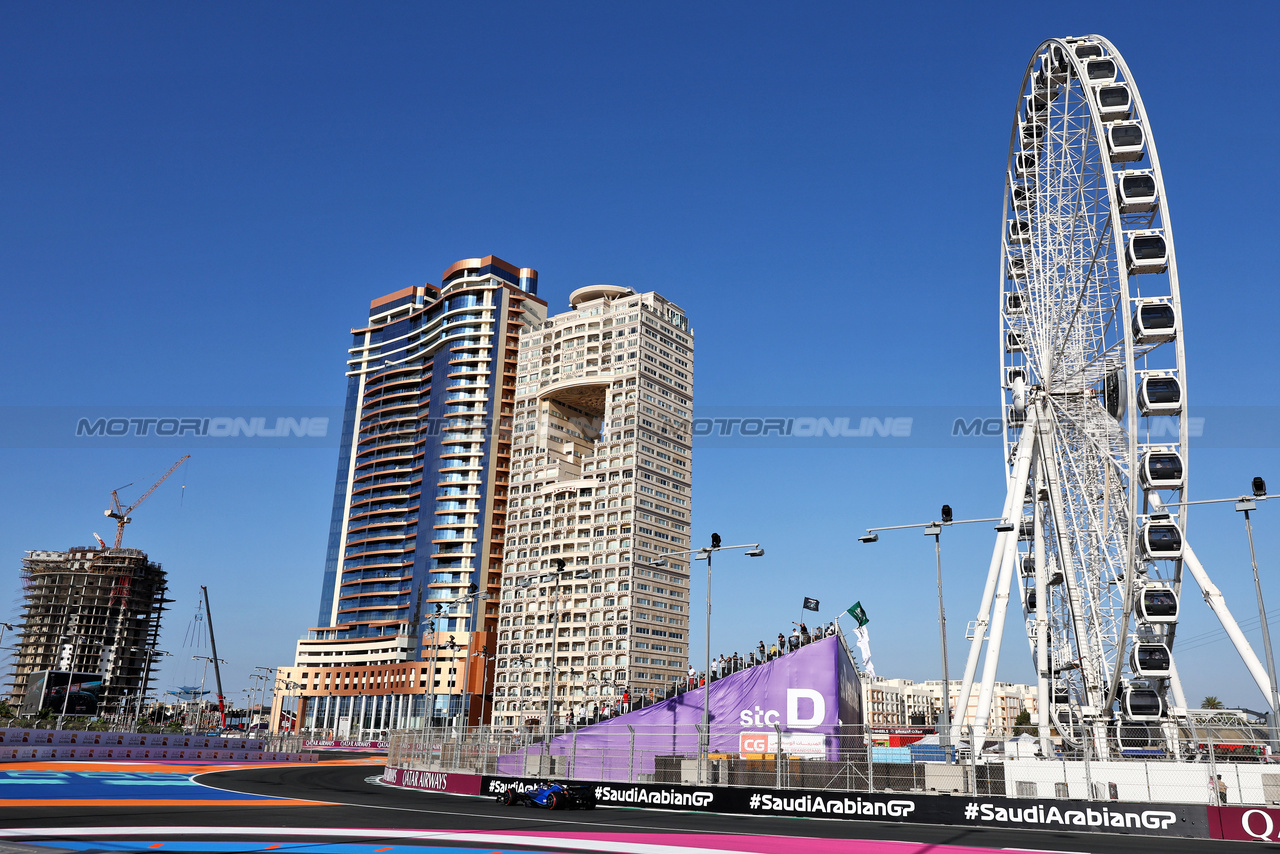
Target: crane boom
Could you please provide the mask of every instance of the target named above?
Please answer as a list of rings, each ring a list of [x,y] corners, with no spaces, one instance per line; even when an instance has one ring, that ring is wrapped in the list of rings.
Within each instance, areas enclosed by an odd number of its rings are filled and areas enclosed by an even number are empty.
[[[166,480],[186,461],[191,457],[188,453],[181,458],[158,480],[140,497],[127,508],[121,506],[116,489],[111,492],[112,506],[103,514],[117,521],[117,529],[113,548],[120,548],[122,541],[125,525],[130,521],[129,514],[140,505]]]
[[[217,655],[216,644],[207,588],[206,586],[201,586],[204,600],[211,651],[215,672],[215,679],[217,687],[217,695],[221,726],[223,730],[226,726],[226,717],[219,662]]]

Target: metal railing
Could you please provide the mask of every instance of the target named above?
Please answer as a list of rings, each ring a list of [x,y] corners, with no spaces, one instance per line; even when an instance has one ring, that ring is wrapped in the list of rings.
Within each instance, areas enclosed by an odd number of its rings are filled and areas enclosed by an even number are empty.
[[[750,732],[712,725],[707,758],[700,757],[701,726],[630,726],[616,719],[606,725],[565,730],[545,741],[541,730],[504,730],[487,727],[453,727],[390,733],[387,764],[394,768],[578,781],[748,786],[853,792],[936,792],[985,796],[1179,803],[1280,804],[1280,764],[1271,756],[1263,734],[1237,726],[1180,725],[1150,728],[1140,740],[1130,729],[1121,740],[1104,728],[1072,750],[1055,737],[1048,755],[1036,737],[988,739],[980,752],[970,748],[970,727],[962,727],[955,747],[944,750],[935,735],[908,745],[890,746],[890,738],[851,725],[793,732],[766,726]]]

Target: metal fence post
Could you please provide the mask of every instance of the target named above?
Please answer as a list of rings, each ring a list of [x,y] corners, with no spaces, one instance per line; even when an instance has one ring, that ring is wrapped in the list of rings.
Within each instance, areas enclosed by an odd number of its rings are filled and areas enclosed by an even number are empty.
[[[974,728],[972,724],[968,727],[970,750],[970,762],[972,782],[972,790],[975,797],[979,794],[978,787],[978,774],[977,770],[978,762],[978,755],[981,748],[975,743],[974,734]]]
[[[1094,794],[1091,770],[1092,734],[1088,729],[1084,729],[1084,768],[1087,792],[1086,799],[1091,801],[1094,800]]]
[[[629,732],[629,742],[628,782],[634,782],[634,767],[635,745],[635,732],[634,727],[628,724],[627,728]]]
[[[1206,734],[1209,753],[1209,764],[1208,762],[1209,773],[1210,804],[1218,804],[1220,800],[1217,784],[1216,763],[1216,752],[1214,746],[1213,732],[1210,724],[1206,721]]]
[[[783,750],[782,737],[782,733],[779,725],[775,723],[774,728],[776,733],[777,741],[774,757],[775,759],[775,787],[779,789],[783,788],[784,784],[783,762],[785,761],[785,756]]]
[[[576,745],[578,730],[576,726],[573,731],[571,742],[571,753],[569,761],[569,766],[566,773],[567,779],[576,779],[574,775],[576,768]]]

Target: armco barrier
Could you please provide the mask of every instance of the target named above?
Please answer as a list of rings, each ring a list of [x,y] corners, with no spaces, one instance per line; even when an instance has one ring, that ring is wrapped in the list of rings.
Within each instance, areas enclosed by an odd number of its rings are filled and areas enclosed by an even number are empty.
[[[1212,834],[1207,807],[1199,805],[1037,800],[897,793],[864,793],[737,787],[581,782],[577,785],[593,786],[599,805],[761,815],[833,818],[974,827],[1015,828],[1173,837],[1209,838]],[[537,779],[484,776],[481,794],[495,796],[513,787],[523,790],[539,784]]]
[[[473,774],[446,772],[438,772],[393,768],[386,768],[382,777],[383,782],[391,785],[422,790],[444,792],[467,795],[480,795],[482,791],[482,776]]]

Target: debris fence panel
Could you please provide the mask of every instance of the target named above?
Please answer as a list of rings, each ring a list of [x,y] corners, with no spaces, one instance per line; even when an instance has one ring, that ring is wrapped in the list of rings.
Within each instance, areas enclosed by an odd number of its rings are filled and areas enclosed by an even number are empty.
[[[1000,740],[985,739],[983,751],[972,750],[970,729],[963,726],[953,744],[935,734],[912,742],[849,726],[804,731],[719,729],[713,725],[709,737],[700,726],[615,727],[607,734],[589,727],[557,731],[548,742],[541,730],[514,731],[483,727],[408,730],[389,733],[388,765],[395,768],[579,781],[745,786],[851,792],[938,792],[1000,797],[1173,803],[1280,804],[1280,769],[1264,742],[1240,739],[1240,731],[1201,727],[1172,731],[1138,749],[1117,743],[1102,731],[1073,748],[1051,740],[1047,754],[1040,739],[1029,736]]]

